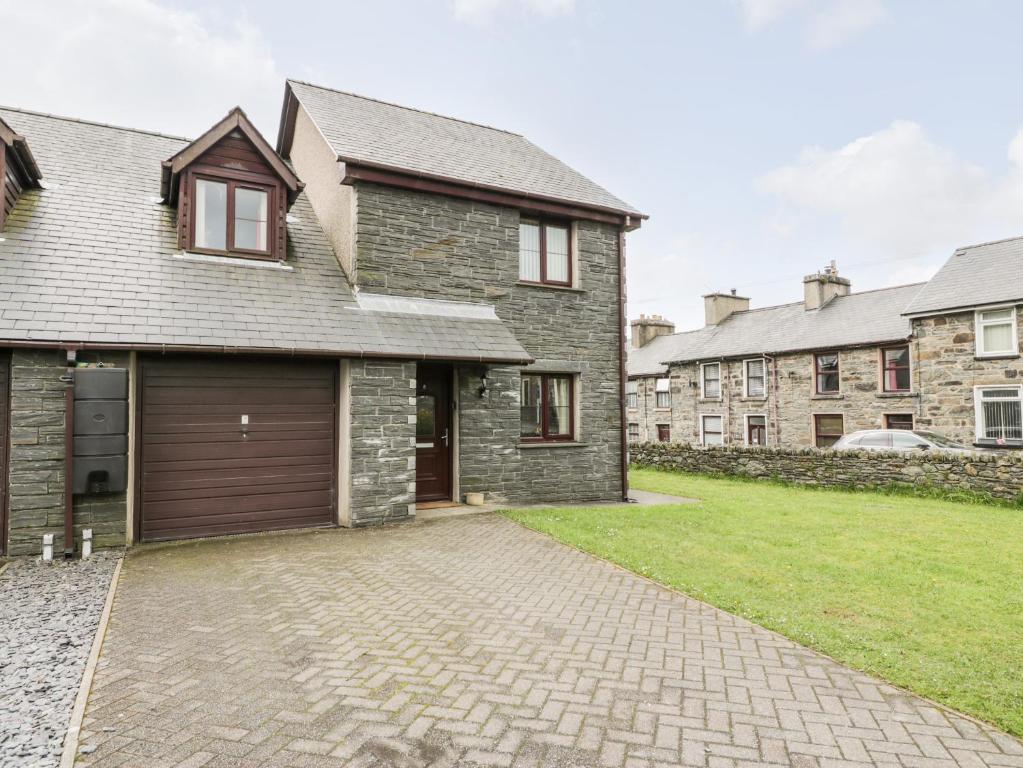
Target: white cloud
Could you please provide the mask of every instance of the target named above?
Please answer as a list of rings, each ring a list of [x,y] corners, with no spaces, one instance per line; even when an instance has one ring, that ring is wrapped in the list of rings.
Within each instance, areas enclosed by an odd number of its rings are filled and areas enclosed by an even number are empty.
[[[255,28],[243,21],[224,31],[213,31],[202,17],[192,13],[170,9],[153,0],[50,0],[30,3],[0,0],[5,27],[19,32],[3,36],[6,59],[24,64],[16,76],[8,75],[0,85],[0,103],[135,127],[193,136],[202,132],[236,105],[240,105],[273,142],[283,90],[283,77],[278,71],[266,42]]]
[[[788,0],[737,0],[747,29],[751,32],[757,32],[788,16],[795,17],[802,27],[804,39],[811,49],[824,50],[836,47],[888,18],[883,0]]]
[[[464,21],[487,24],[492,21],[500,14],[513,11],[523,11],[546,17],[550,17],[572,13],[575,8],[575,0],[451,0],[451,8],[455,18]]]
[[[898,120],[886,128],[836,149],[805,148],[796,162],[771,171],[758,180],[759,189],[777,198],[782,204],[780,215],[787,221],[798,220],[791,236],[799,236],[800,228],[837,222],[843,242],[875,249],[883,255],[902,258],[944,251],[949,247],[1023,232],[1023,130],[1014,138],[1008,149],[1009,167],[998,175],[963,159],[930,139],[918,123]]]

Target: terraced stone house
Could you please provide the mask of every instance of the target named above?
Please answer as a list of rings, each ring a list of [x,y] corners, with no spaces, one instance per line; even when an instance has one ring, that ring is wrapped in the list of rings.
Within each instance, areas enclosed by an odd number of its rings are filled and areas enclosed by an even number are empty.
[[[195,140],[0,107],[0,177],[5,179],[0,237],[0,461],[3,468],[0,544],[11,555],[39,551],[45,536],[70,553],[87,528],[97,546],[311,526],[359,526],[413,518],[419,505],[458,502],[471,493],[506,502],[621,499],[626,492],[624,434],[624,240],[644,215],[516,134],[289,80],[275,147],[236,109]]]
[[[834,265],[803,279],[803,302],[750,310],[750,299],[732,294],[705,295],[705,327],[676,334],[671,323],[658,316],[633,320],[627,384],[627,428],[630,441],[678,441],[701,445],[732,445],[828,448],[844,434],[863,429],[931,429],[962,443],[995,448],[1023,448],[1023,368],[1018,328],[1023,295],[1023,238],[959,249],[930,282],[853,294],[850,281],[838,275]],[[895,435],[878,438],[895,442],[913,438]]]

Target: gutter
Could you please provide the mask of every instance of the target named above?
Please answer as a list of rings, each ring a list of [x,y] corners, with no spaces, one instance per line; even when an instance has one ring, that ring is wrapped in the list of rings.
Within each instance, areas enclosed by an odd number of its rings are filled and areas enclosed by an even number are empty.
[[[620,417],[620,438],[622,501],[629,502],[628,466],[629,462],[628,452],[626,386],[627,379],[626,364],[626,333],[625,329],[626,309],[625,235],[625,227],[621,227],[618,234],[619,278],[618,313],[619,339],[619,395]]]
[[[293,348],[239,347],[223,345],[186,345],[131,343],[77,342],[39,341],[0,339],[0,348],[49,349],[63,349],[69,351],[133,351],[163,354],[179,353],[334,358],[412,360],[452,362],[466,362],[486,364],[530,365],[536,361],[534,357],[491,357],[480,355],[468,355],[462,356],[403,353],[386,353],[361,350],[332,350]]]

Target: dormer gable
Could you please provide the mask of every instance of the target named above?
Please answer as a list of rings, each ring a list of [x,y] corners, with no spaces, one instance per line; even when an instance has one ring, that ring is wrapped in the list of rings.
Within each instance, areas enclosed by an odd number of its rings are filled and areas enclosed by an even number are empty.
[[[25,138],[14,131],[4,120],[0,117],[0,231],[3,231],[7,217],[13,209],[18,198],[25,188],[39,188],[42,176]]]
[[[286,214],[304,185],[252,124],[242,110],[236,107],[222,120],[162,164],[161,195],[166,203],[177,208],[178,245],[184,250],[215,255],[268,259],[284,261],[286,253]]]

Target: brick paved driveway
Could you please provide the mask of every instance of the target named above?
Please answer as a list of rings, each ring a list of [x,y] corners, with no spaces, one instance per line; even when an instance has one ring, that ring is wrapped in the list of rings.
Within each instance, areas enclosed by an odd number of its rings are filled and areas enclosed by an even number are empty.
[[[737,618],[673,594],[496,516],[473,516],[387,529],[318,532],[205,542],[139,552],[126,561],[84,728],[82,744],[98,747],[78,765],[117,766],[424,766],[428,765],[689,766],[788,765],[803,766],[1023,766],[1020,743],[833,663]]]

